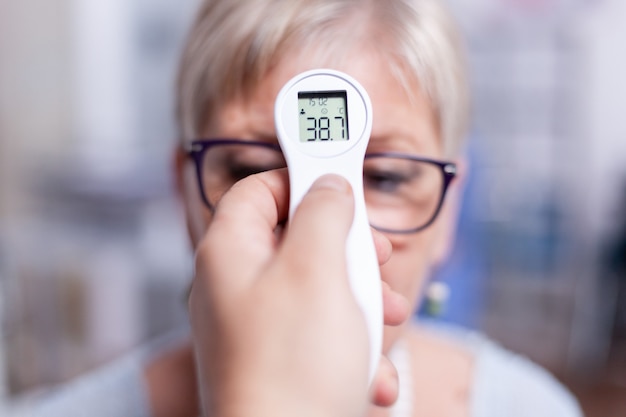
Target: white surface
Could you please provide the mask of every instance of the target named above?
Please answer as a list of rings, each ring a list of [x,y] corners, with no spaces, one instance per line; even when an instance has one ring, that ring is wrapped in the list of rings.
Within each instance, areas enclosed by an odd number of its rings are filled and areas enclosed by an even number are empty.
[[[136,125],[137,112],[133,87],[132,66],[135,55],[131,9],[124,0],[93,1],[73,0],[73,65],[74,69],[75,133],[79,139],[80,151],[87,161],[86,165],[102,176],[111,176],[129,169],[135,164],[137,155],[135,144],[138,137]]]

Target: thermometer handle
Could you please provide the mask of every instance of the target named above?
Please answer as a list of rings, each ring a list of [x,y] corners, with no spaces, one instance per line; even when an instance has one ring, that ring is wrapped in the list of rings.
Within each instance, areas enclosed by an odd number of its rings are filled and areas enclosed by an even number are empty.
[[[383,333],[383,314],[381,281],[376,252],[368,220],[363,193],[363,162],[372,127],[372,106],[366,91],[358,82],[345,73],[327,69],[316,69],[299,74],[290,80],[280,91],[275,103],[275,120],[277,135],[288,166],[290,181],[290,217],[315,180],[324,174],[337,174],[349,181],[353,189],[355,206],[354,218],[346,243],[347,268],[351,289],[366,321],[369,334],[370,362],[369,377],[371,382],[377,369],[381,353]]]
[[[382,290],[377,256],[370,228],[365,205],[363,192],[362,165],[336,158],[329,159],[317,158],[311,158],[300,155],[297,162],[297,169],[291,169],[293,165],[288,163],[290,180],[290,218],[305,194],[316,179],[325,174],[333,173],[344,177],[349,181],[353,189],[355,205],[354,219],[348,236],[346,249],[348,274],[351,288],[356,300],[364,315],[368,329],[370,345],[370,359],[369,378],[370,384],[378,367],[382,348],[383,321]],[[351,165],[352,169],[346,170],[346,166]]]

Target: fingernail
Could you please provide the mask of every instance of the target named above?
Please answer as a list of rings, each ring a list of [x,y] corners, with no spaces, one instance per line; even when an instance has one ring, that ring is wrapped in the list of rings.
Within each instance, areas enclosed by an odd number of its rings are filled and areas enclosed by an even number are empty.
[[[329,189],[338,191],[345,192],[349,189],[349,185],[347,181],[342,177],[338,175],[328,174],[321,177],[315,181],[311,189]]]

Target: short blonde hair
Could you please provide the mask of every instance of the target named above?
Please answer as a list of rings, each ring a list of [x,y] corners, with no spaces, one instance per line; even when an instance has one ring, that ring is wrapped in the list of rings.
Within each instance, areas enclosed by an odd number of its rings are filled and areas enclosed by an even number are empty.
[[[445,153],[449,156],[459,153],[466,133],[469,109],[469,96],[461,41],[452,18],[439,0],[204,0],[190,32],[182,58],[179,74],[177,97],[177,116],[181,139],[187,141],[200,136],[220,104],[251,92],[268,73],[284,57],[297,51],[320,53],[323,44],[324,56],[315,56],[326,65],[338,63],[357,42],[374,48],[389,64],[389,69],[411,96],[416,85],[428,98],[437,116]]]

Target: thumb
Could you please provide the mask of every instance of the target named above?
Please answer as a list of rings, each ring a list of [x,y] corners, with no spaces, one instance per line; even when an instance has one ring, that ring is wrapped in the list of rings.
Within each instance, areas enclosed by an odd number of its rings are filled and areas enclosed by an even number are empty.
[[[354,198],[350,184],[343,177],[336,175],[325,175],[315,181],[299,205],[290,221],[282,249],[291,266],[298,270],[293,271],[295,276],[310,276],[318,280],[327,277],[335,276],[338,271],[347,275],[346,256],[346,241],[352,222],[354,214]]]

